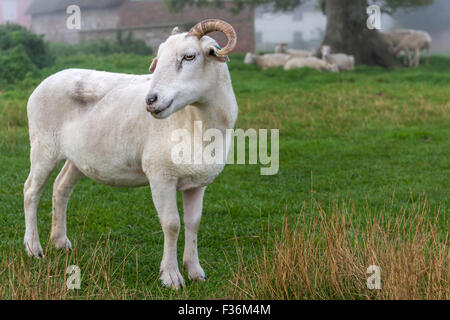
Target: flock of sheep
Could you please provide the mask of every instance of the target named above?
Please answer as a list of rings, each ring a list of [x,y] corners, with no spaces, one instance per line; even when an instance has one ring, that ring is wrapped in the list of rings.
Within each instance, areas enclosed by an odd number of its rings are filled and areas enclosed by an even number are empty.
[[[288,49],[286,44],[280,44],[276,46],[275,53],[271,54],[258,55],[254,53],[248,52],[243,63],[250,64],[255,64],[263,69],[282,67],[286,70],[291,70],[297,68],[312,68],[321,71],[326,71],[335,72],[351,70],[354,68],[354,57],[349,55],[340,53],[336,54],[331,54],[331,48],[328,46],[322,46],[321,51],[322,59],[315,57],[313,51]]]
[[[320,71],[325,71],[336,72],[353,70],[355,65],[355,58],[351,55],[340,53],[331,53],[331,47],[327,45],[323,45],[319,51],[320,58],[314,56],[314,52],[306,50],[299,50],[289,49],[287,44],[278,44],[275,49],[275,53],[270,54],[258,55],[254,53],[248,52],[243,63],[250,64],[255,64],[264,70],[269,68],[284,67],[284,70],[291,70],[297,68],[311,68]],[[397,56],[403,51],[405,55],[404,63],[410,67],[417,67],[420,62],[420,57],[423,50],[427,51],[427,64],[429,60],[431,41],[431,37],[428,32],[408,29],[400,29],[380,34],[391,52]]]

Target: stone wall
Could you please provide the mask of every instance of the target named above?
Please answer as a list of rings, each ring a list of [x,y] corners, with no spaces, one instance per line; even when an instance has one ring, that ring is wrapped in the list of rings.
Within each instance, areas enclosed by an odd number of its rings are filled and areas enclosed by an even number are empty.
[[[182,12],[176,13],[170,13],[162,1],[128,1],[119,8],[120,22],[120,28],[126,28],[144,26],[155,36],[159,39],[165,40],[174,26],[179,26],[181,30],[186,31],[196,23],[209,18],[216,18],[224,20],[232,24],[236,31],[238,36],[238,41],[236,51],[241,52],[254,51],[254,11],[251,9],[246,9],[238,14],[233,14],[229,10],[210,7],[203,8],[191,7],[187,6]],[[226,39],[221,33],[211,34],[221,45],[226,44]],[[145,37],[145,33],[137,32],[136,37],[144,36],[144,40],[147,42],[157,43],[157,41],[150,40]],[[232,4],[225,4],[226,7]],[[170,29],[168,34],[166,29]]]
[[[81,9],[81,30],[70,30],[65,26],[69,15],[63,12],[33,15],[31,30],[38,34],[43,34],[48,41],[63,42],[74,44],[81,41],[111,39],[115,39],[118,29],[122,30],[125,37],[130,31],[135,38],[144,40],[155,52],[158,48],[159,44],[166,40],[174,26],[179,26],[182,31],[188,31],[195,23],[208,18],[219,18],[231,23],[236,30],[238,37],[238,42],[235,52],[241,52],[254,51],[254,17],[253,10],[248,9],[238,14],[233,14],[224,9],[187,7],[183,12],[173,14],[169,13],[163,1],[127,1],[119,7],[104,9]],[[210,34],[222,45],[226,45],[226,37],[221,33]]]
[[[72,30],[67,28],[67,20],[70,16],[64,12],[59,12],[47,14],[33,15],[31,29],[34,33],[43,34],[46,40],[54,42],[64,42],[72,44],[80,42],[83,38],[82,34],[104,29],[117,29],[120,21],[117,8],[113,8],[111,9],[97,9],[83,10],[81,13],[81,30]]]
[[[156,52],[160,44],[165,41],[170,34],[173,28],[173,25],[161,24],[163,25],[158,25],[135,27],[120,28],[123,33],[124,38],[131,32],[134,38],[144,40],[146,44]],[[92,30],[81,30],[79,34],[79,40],[82,41],[98,40],[109,39],[115,39],[117,34],[117,28],[112,29]],[[180,29],[188,29],[191,25],[180,25]]]

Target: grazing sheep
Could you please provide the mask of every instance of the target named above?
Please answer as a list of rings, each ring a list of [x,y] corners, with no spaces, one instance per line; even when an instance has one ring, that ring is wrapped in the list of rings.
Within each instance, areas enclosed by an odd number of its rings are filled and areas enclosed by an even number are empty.
[[[307,58],[293,58],[288,61],[284,66],[284,70],[291,70],[297,68],[311,68],[315,69],[319,71],[325,71],[338,72],[339,70],[336,64],[330,64],[323,60],[313,57],[309,57]]]
[[[271,68],[282,67],[291,57],[290,55],[284,54],[265,54],[260,56],[254,53],[247,52],[244,62],[246,64],[255,64],[264,70]]]
[[[307,50],[293,49],[288,49],[288,45],[285,43],[280,44],[276,45],[275,49],[275,53],[278,53],[287,54],[293,57],[305,58],[313,56],[313,52]]]
[[[432,42],[431,36],[425,31],[415,31],[404,37],[402,41],[395,47],[394,52],[396,55],[403,51],[405,52],[405,57],[408,61],[408,65],[411,67],[415,67],[419,66],[420,62],[421,53],[424,49],[427,52],[426,63],[429,63],[431,42]],[[410,55],[413,54],[414,58]]]
[[[353,70],[355,66],[355,61],[353,56],[341,53],[330,54],[331,50],[330,46],[326,45],[324,45],[321,49],[322,59],[327,62],[331,64],[336,64],[338,67],[340,71],[346,71]]]
[[[152,75],[127,75],[90,70],[70,69],[54,74],[42,82],[31,95],[27,106],[31,147],[30,156],[31,164],[30,173],[24,188],[24,200],[26,228],[24,242],[27,253],[31,256],[42,257],[43,252],[39,239],[37,223],[37,206],[47,180],[60,161],[67,161],[53,184],[53,218],[50,239],[57,248],[69,249],[72,245],[66,234],[66,210],[69,197],[76,183],[84,176],[108,185],[129,187],[150,186],[153,201],[161,223],[164,236],[164,251],[160,269],[160,279],[165,286],[177,288],[185,284],[178,267],[177,256],[177,242],[180,226],[180,219],[177,206],[177,190],[183,191],[183,199],[185,230],[185,244],[183,262],[190,278],[197,281],[206,280],[205,274],[199,262],[197,247],[197,233],[201,217],[203,197],[206,186],[212,182],[224,168],[224,164],[195,163],[178,165],[172,161],[172,150],[182,142],[171,140],[174,130],[184,130],[193,143],[203,145],[204,141],[196,132],[194,123],[201,122],[204,130],[212,128],[221,132],[228,140],[237,117],[238,108],[226,62],[228,53],[236,46],[236,35],[231,25],[221,20],[206,20],[196,25],[187,33],[178,33],[176,29],[168,39],[160,45],[158,53],[150,68]],[[227,36],[228,42],[225,48],[219,49],[217,42],[205,34],[219,30]],[[227,155],[228,147],[218,145],[216,151]]]
[[[411,29],[397,29],[384,33],[380,33],[380,34],[382,38],[388,45],[389,50],[393,53],[395,49],[402,40],[409,35],[415,31]]]

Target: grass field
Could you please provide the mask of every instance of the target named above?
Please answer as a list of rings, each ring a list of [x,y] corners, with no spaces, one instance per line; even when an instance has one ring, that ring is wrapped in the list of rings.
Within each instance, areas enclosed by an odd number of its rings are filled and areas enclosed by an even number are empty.
[[[243,55],[234,55],[229,66],[239,105],[237,128],[280,129],[280,172],[275,176],[259,176],[260,165],[229,165],[207,190],[199,236],[200,261],[208,276],[205,283],[187,282],[186,289],[175,291],[163,288],[157,279],[163,247],[163,236],[148,188],[130,189],[111,188],[84,178],[75,188],[68,210],[68,235],[76,249],[68,253],[54,251],[48,244],[51,221],[51,182],[47,185],[39,206],[39,230],[46,257],[40,261],[27,258],[23,247],[24,222],[22,189],[29,171],[29,149],[26,114],[26,100],[41,79],[29,78],[13,87],[0,88],[0,298],[54,298],[139,299],[187,298],[192,299],[237,298],[314,299],[419,298],[450,299],[449,208],[450,182],[450,56],[433,56],[430,64],[416,69],[386,70],[373,67],[359,67],[348,73],[321,73],[311,70],[294,70],[286,73],[281,69],[262,71],[253,66],[243,65]],[[128,73],[146,73],[151,58],[131,55],[114,55],[103,57],[77,55],[59,58],[56,66],[43,71],[42,78],[64,68],[77,67]],[[65,267],[72,264],[80,265],[82,278],[81,290],[67,291],[65,285]],[[366,269],[371,264],[380,265],[383,288],[375,292],[365,287]],[[178,245],[180,262],[184,237],[181,231]]]

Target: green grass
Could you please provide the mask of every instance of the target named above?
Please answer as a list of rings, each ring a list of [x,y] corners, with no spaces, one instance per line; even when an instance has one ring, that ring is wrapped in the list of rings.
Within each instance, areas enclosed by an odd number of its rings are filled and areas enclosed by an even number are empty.
[[[286,72],[281,69],[262,71],[255,66],[243,65],[243,55],[233,55],[229,66],[240,109],[236,128],[280,128],[280,170],[277,176],[259,176],[259,165],[229,165],[207,190],[199,236],[199,256],[209,279],[203,283],[188,283],[184,290],[176,292],[162,288],[157,280],[163,245],[163,237],[149,188],[130,189],[112,188],[85,179],[76,186],[68,210],[68,236],[79,251],[67,255],[79,263],[84,279],[91,278],[82,272],[87,259],[76,260],[74,256],[88,252],[98,244],[103,255],[108,255],[112,267],[120,265],[121,275],[111,280],[112,285],[129,290],[127,298],[180,298],[199,299],[220,298],[229,295],[230,280],[237,262],[236,237],[244,256],[253,257],[250,253],[259,248],[269,223],[273,227],[281,226],[284,217],[301,217],[312,224],[317,218],[312,209],[304,206],[312,197],[326,209],[336,199],[349,203],[363,213],[360,219],[362,224],[371,218],[370,212],[382,211],[391,214],[425,197],[433,208],[439,207],[438,225],[442,234],[448,233],[450,178],[450,57],[433,56],[430,64],[414,69],[388,70],[372,67],[357,67],[355,71],[344,73],[320,73],[313,70],[295,70]],[[26,115],[26,102],[33,89],[44,77],[62,69],[73,67],[131,73],[148,73],[150,58],[132,55],[113,55],[105,57],[77,55],[58,59],[57,65],[43,71],[42,79],[28,79],[16,85],[0,89],[0,277],[3,284],[10,275],[7,262],[12,255],[19,257],[23,254],[24,217],[22,188],[29,171],[29,148]],[[51,182],[49,182],[41,199],[38,224],[43,248],[47,246],[51,222]],[[24,264],[37,272],[61,254],[47,249],[45,261],[25,260]],[[67,297],[87,297],[87,283],[82,281],[82,290],[71,293]],[[0,297],[13,297],[10,289],[0,290]],[[181,231],[178,245],[180,261],[184,238]],[[64,279],[63,271],[56,269],[54,277]],[[106,297],[120,297],[111,291]],[[111,249],[103,248],[108,242],[113,244]]]

